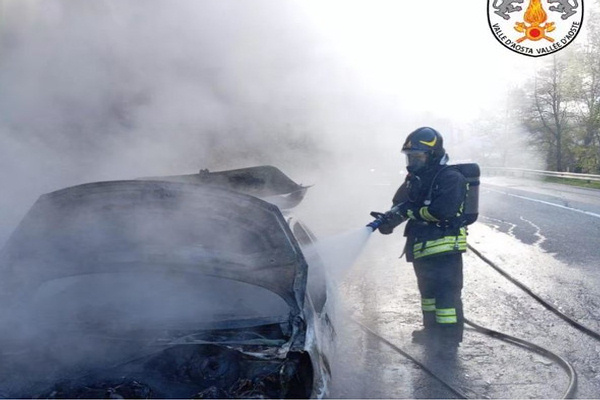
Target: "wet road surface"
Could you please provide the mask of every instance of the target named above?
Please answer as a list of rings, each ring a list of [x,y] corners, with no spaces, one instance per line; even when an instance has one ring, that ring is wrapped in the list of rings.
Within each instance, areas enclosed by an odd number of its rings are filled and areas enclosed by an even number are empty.
[[[525,243],[538,246],[568,264],[579,264],[583,269],[587,267],[595,270],[600,263],[600,251],[597,246],[600,241],[600,190],[579,188],[569,186],[506,178],[488,178],[483,180],[480,209],[481,221],[515,237]]]
[[[560,398],[568,385],[567,375],[556,363],[540,355],[467,329],[464,340],[454,360],[442,359],[422,346],[411,343],[411,331],[420,328],[420,301],[412,266],[399,258],[404,240],[400,229],[389,236],[373,234],[366,249],[355,264],[337,284],[339,310],[337,314],[338,352],[332,369],[334,373],[330,397],[345,398],[455,398],[454,394],[410,361],[361,329],[352,319],[360,321],[422,362],[447,382],[472,398]],[[504,194],[510,190],[495,182],[495,186],[482,186],[481,220],[469,228],[469,243],[539,295],[581,323],[600,332],[600,272],[596,267],[600,258],[597,234],[599,219],[590,215]],[[569,326],[491,268],[470,251],[465,256],[465,286],[463,293],[466,317],[481,325],[527,340],[551,350],[570,361],[578,374],[577,398],[600,398],[600,342]],[[524,194],[522,184],[518,195],[550,202],[561,196],[546,188]],[[569,205],[581,210],[600,214],[594,197],[575,204],[573,199]]]
[[[411,266],[398,258],[400,252],[395,235],[389,238],[374,236],[369,247],[340,286],[340,300],[348,310],[347,316],[338,319],[338,357],[333,368],[334,376],[331,397],[352,398],[455,398],[453,394],[411,362],[359,328],[350,318],[359,320],[381,335],[419,360],[453,386],[472,398],[560,398],[568,385],[567,375],[553,362],[539,355],[468,329],[455,361],[441,359],[427,352],[427,348],[411,343],[411,331],[420,328],[420,311],[419,296]],[[579,375],[578,398],[597,398],[600,393],[600,343],[575,330],[552,314],[472,254],[465,255],[465,288],[463,292],[466,317],[479,324],[521,338],[550,349],[572,362]],[[505,236],[500,242],[498,236],[503,235],[481,224],[472,228],[471,236],[475,246],[493,259],[499,260],[523,256],[532,262],[548,265],[554,262],[551,257]],[[493,249],[498,245],[513,248],[514,255]],[[503,265],[507,269],[516,272],[521,268],[517,262]],[[380,256],[381,245],[390,249],[390,256]]]

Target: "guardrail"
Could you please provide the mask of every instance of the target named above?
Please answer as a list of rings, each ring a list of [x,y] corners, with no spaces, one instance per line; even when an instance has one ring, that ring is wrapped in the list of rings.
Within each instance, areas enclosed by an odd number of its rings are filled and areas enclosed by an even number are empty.
[[[534,176],[557,177],[568,179],[573,179],[584,180],[590,182],[600,182],[600,175],[576,173],[535,170],[516,168],[494,167],[482,167],[482,173],[490,175],[506,175],[523,177],[525,178]]]

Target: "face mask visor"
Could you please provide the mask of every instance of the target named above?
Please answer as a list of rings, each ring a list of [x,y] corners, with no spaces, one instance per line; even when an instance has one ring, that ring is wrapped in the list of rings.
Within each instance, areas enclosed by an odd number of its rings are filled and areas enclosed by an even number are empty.
[[[411,152],[405,152],[406,158],[407,170],[410,172],[417,172],[421,170],[427,166],[428,162],[428,154],[425,152],[420,152],[415,151]]]

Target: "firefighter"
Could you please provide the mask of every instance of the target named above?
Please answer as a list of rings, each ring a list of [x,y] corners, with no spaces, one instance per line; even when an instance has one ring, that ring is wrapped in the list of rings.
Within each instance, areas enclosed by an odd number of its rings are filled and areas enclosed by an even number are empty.
[[[378,228],[382,234],[389,234],[403,221],[408,220],[404,233],[406,240],[404,251],[407,261],[412,262],[416,276],[421,297],[421,305],[423,317],[423,328],[412,333],[413,342],[435,345],[442,348],[456,349],[462,340],[464,320],[461,293],[463,282],[463,272],[462,253],[466,251],[466,228],[462,213],[468,187],[466,178],[457,170],[447,166],[448,156],[443,147],[443,139],[440,133],[429,127],[422,127],[409,134],[401,151],[406,155],[408,173],[405,181],[393,197],[393,209],[385,214],[384,221]]]

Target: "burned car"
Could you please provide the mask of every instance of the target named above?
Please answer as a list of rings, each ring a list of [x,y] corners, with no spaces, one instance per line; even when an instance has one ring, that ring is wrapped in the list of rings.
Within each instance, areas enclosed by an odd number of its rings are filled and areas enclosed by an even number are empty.
[[[328,311],[324,266],[314,254],[308,262],[303,250],[315,240],[312,233],[285,211],[301,201],[307,188],[296,184],[274,167],[256,167],[245,169],[187,175],[92,183],[67,188],[41,196],[9,239],[1,254],[3,329],[0,335],[4,372],[0,381],[0,396],[15,398],[300,398],[325,396],[330,376],[329,360],[334,332]]]

